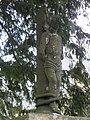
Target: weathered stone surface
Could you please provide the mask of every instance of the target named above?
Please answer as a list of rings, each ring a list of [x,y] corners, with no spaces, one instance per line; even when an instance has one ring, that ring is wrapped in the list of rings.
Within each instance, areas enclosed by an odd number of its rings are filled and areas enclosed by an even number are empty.
[[[60,113],[60,108],[59,110],[60,102],[60,97],[59,99],[60,91],[61,80],[62,72],[62,61],[61,61],[63,57],[63,45],[61,36],[59,35],[57,31],[58,31],[59,25],[60,24],[58,20],[58,16],[54,15],[53,14],[48,23],[47,23],[44,21],[45,24],[41,27],[43,27],[42,33],[40,37],[40,41],[39,46],[37,51],[38,55],[37,54],[39,61],[37,60],[37,77],[38,79],[36,85],[36,106],[39,110],[42,106],[45,107],[42,111],[45,111],[46,105],[50,106],[48,107],[48,111],[56,113]],[[44,74],[42,74],[41,75],[42,69]],[[40,74],[39,76],[39,72],[40,70]],[[38,69],[39,66],[40,69]],[[39,77],[40,75],[40,79]],[[41,64],[38,64],[39,63]]]
[[[88,118],[86,117],[79,117],[67,116],[63,116],[56,114],[49,114],[35,113],[30,113],[30,114],[20,117],[14,118],[11,120],[90,120],[89,116]]]

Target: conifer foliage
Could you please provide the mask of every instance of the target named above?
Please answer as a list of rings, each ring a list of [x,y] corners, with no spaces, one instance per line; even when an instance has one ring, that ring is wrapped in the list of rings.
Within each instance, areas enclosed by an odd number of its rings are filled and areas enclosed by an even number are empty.
[[[63,70],[62,83],[60,96],[61,100],[61,104],[60,108],[61,110],[61,114],[67,115],[80,116],[89,116],[90,108],[90,77],[85,68],[84,63],[83,65],[83,60],[87,60],[87,62],[90,58],[87,58],[86,53],[86,49],[83,45],[89,45],[90,43],[90,34],[83,31],[81,27],[77,25],[75,20],[76,20],[79,13],[79,9],[83,9],[84,10],[90,6],[89,1],[90,0],[0,0],[0,117],[12,117],[16,115],[16,114],[20,115],[20,113],[25,113],[29,110],[24,110],[23,105],[23,100],[25,100],[31,104],[32,100],[34,103],[35,97],[35,89],[36,61],[36,56],[35,52],[37,48],[37,31],[36,27],[37,23],[37,12],[39,8],[45,7],[46,9],[46,13],[47,11],[49,16],[55,14],[59,16],[60,25],[59,32],[63,40],[63,44],[66,50],[63,57],[67,57],[74,61],[75,56],[77,61],[75,65],[71,64],[70,66],[70,70]],[[74,41],[70,38],[74,36],[75,41]]]

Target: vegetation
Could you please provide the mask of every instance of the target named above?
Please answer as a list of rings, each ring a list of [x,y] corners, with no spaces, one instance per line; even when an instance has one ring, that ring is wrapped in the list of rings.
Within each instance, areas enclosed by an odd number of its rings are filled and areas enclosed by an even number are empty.
[[[71,64],[70,65],[70,70],[63,70],[62,84],[61,89],[60,98],[61,96],[61,104],[60,108],[61,110],[61,114],[67,115],[80,116],[89,116],[90,102],[90,77],[85,68],[84,63],[83,65],[83,60],[89,60],[86,55],[86,50],[84,46],[85,44],[88,45],[90,44],[90,35],[89,33],[85,33],[81,28],[81,27],[76,24],[76,20],[79,13],[80,12],[78,12],[80,8],[84,10],[90,6],[89,1],[90,0],[0,0],[0,52],[0,107],[0,116],[3,117],[12,117],[17,114],[20,115],[22,111],[22,113],[25,113],[29,110],[24,110],[23,107],[23,100],[25,100],[31,104],[32,100],[34,103],[35,97],[35,89],[36,61],[36,56],[35,52],[37,48],[36,49],[37,37],[37,31],[36,27],[37,23],[36,17],[37,19],[37,11],[43,7],[47,8],[46,9],[46,14],[49,13],[48,15],[57,14],[60,18],[60,34],[62,37],[65,50],[64,56],[69,58],[73,61],[75,57],[72,55],[76,56],[77,61],[75,65]],[[7,56],[11,57],[11,59],[6,60]],[[31,90],[32,87],[32,92]]]

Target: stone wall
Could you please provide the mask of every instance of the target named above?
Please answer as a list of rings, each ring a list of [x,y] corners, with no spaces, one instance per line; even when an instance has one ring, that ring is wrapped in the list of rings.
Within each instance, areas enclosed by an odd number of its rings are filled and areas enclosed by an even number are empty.
[[[30,114],[20,117],[14,118],[11,120],[90,120],[90,118],[84,117],[79,117],[67,116],[63,116],[56,114],[46,114],[34,113],[30,113]]]

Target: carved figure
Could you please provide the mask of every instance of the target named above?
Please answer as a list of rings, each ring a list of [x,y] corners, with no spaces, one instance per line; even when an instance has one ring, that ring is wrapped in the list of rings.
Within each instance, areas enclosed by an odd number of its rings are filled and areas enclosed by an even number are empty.
[[[57,33],[58,29],[58,25],[56,19],[57,18],[51,19],[49,25],[47,24],[46,23],[44,27],[45,31],[42,35],[41,38],[40,46],[39,50],[40,58],[42,59],[44,67],[46,78],[47,76],[48,83],[48,87],[47,85],[46,90],[49,96],[49,94],[51,95],[47,98],[50,100],[49,105],[51,108],[53,112],[60,113],[60,111],[58,107],[58,105],[56,101],[60,100],[59,99],[58,96],[59,98],[59,92],[61,80],[62,68],[61,62],[62,56],[63,47],[62,42],[61,35],[60,37]]]

